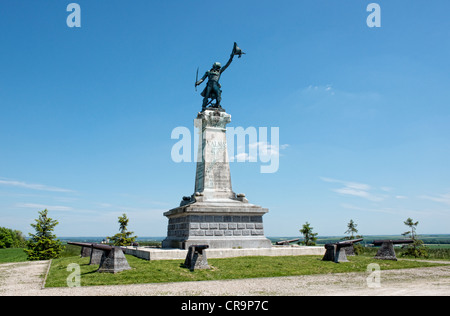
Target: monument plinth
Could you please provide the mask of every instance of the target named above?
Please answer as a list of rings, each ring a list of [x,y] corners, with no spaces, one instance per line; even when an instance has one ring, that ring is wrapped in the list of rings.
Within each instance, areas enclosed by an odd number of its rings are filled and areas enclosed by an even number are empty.
[[[244,194],[235,194],[232,189],[226,137],[226,125],[231,122],[231,116],[220,107],[208,107],[198,114],[195,124],[200,132],[199,148],[195,184],[195,193],[188,197],[184,197],[179,206],[163,214],[169,219],[167,238],[162,243],[163,248],[179,248],[186,249],[192,245],[207,245],[211,248],[271,248],[271,241],[264,237],[263,222],[263,216],[269,210],[249,203]]]

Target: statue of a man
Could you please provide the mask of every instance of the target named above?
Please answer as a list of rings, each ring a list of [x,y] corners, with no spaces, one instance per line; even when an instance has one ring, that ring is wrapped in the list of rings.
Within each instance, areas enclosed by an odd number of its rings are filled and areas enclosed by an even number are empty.
[[[228,61],[223,68],[219,62],[215,62],[210,70],[206,72],[202,78],[195,83],[195,87],[199,86],[207,77],[208,79],[207,85],[200,95],[204,97],[203,98],[202,111],[206,109],[207,105],[215,99],[216,101],[214,107],[220,107],[221,97],[222,90],[219,81],[222,73],[226,70],[233,60],[234,55],[238,55],[240,58],[243,53],[235,42],[233,50]],[[212,99],[209,103],[208,99]]]

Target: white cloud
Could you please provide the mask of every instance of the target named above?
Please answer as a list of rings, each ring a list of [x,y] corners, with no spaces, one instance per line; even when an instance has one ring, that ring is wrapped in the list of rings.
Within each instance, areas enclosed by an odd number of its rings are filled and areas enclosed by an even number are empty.
[[[74,191],[67,189],[56,187],[49,186],[41,184],[36,184],[13,180],[9,180],[2,178],[4,179],[0,179],[0,185],[3,185],[16,187],[28,189],[44,191],[59,192],[74,192]]]
[[[342,184],[346,187],[358,190],[370,190],[371,188],[369,185],[361,183],[345,181],[330,178],[322,177],[321,178],[322,180],[326,182],[334,183],[338,183]]]
[[[279,156],[279,147],[275,145],[272,145],[266,142],[259,142],[255,145],[257,145],[259,150],[259,155],[263,156],[266,155],[271,156],[275,156],[273,155]],[[256,144],[251,144],[248,146],[253,146]]]
[[[393,209],[377,208],[366,208],[357,206],[350,204],[341,204],[342,207],[348,209],[361,211],[368,212],[384,213],[391,214],[396,214],[398,213],[392,210]]]
[[[283,144],[279,146],[270,144],[267,142],[253,142],[248,145],[249,152],[258,154],[261,161],[267,161],[267,158],[276,156],[277,157],[281,156],[280,150],[284,150],[290,146],[289,144]],[[236,154],[233,158],[239,162],[250,161],[255,162],[257,161],[257,157],[253,155],[243,152],[239,152],[241,153]],[[241,151],[243,146],[240,146]]]
[[[289,144],[276,145],[270,144],[267,142],[254,142],[256,143],[249,144],[249,148],[258,148],[259,152],[259,155],[267,155],[272,156],[270,155],[275,155],[279,156],[280,154],[280,149],[283,150],[289,147]]]
[[[450,205],[450,191],[449,193],[443,194],[439,194],[436,196],[432,196],[424,195],[420,196],[420,198],[430,200],[435,202],[442,203],[449,205]]]
[[[21,208],[31,208],[39,210],[43,210],[46,209],[52,211],[70,211],[74,209],[72,207],[56,205],[50,205],[31,203],[18,203],[14,206]]]
[[[345,187],[343,188],[337,189],[333,189],[332,191],[345,195],[357,196],[358,197],[364,198],[371,201],[381,201],[385,198],[378,196],[374,195],[366,191],[362,190],[356,190],[351,188]]]
[[[322,181],[333,183],[338,183],[344,186],[336,189],[332,189],[332,191],[336,192],[343,195],[347,195],[359,197],[372,201],[381,201],[385,199],[385,195],[375,194],[370,192],[372,189],[370,185],[362,183],[345,181],[329,178],[324,177],[320,177]]]
[[[302,93],[312,93],[319,94],[330,95],[334,96],[336,92],[336,91],[332,86],[331,84],[328,84],[324,86],[322,85],[310,85],[305,89],[302,90]]]
[[[239,162],[252,161],[256,161],[257,158],[250,155],[244,152],[242,153],[237,154],[234,158]]]
[[[361,207],[350,204],[341,204],[341,207],[348,209],[361,211],[368,212],[382,213],[389,214],[405,216],[411,216],[411,214],[418,216],[421,215],[428,215],[433,212],[427,210],[423,210],[419,211],[411,209],[400,208],[386,207],[377,207],[373,208]]]

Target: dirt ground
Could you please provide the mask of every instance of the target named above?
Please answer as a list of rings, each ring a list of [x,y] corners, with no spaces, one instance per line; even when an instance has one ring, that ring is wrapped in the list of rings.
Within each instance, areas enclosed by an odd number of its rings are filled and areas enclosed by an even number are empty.
[[[380,271],[378,282],[373,273],[349,273],[250,279],[217,281],[183,282],[172,283],[82,287],[64,288],[43,288],[43,281],[51,261],[35,261],[37,262],[9,263],[0,265],[0,296],[98,296],[119,295],[128,296],[151,295],[164,295],[191,296],[204,295],[217,296],[275,295],[314,296],[318,295],[327,296],[342,295],[351,296],[450,296],[450,265],[438,267]]]

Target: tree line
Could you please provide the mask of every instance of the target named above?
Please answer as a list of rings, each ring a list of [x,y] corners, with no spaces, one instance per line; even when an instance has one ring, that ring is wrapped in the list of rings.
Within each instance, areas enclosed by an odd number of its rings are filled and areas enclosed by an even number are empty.
[[[31,226],[32,226],[36,233],[29,233],[30,238],[27,241],[20,231],[14,230],[8,228],[0,227],[0,248],[25,248],[24,250],[27,254],[28,260],[46,260],[56,258],[64,251],[64,247],[62,243],[53,232],[58,221],[53,219],[48,216],[48,209],[39,212],[39,216]],[[427,249],[422,241],[417,234],[416,230],[419,222],[409,218],[404,223],[409,229],[401,234],[415,242],[404,247],[403,255],[418,257],[427,257]],[[124,214],[118,217],[119,227],[119,233],[112,236],[108,237],[109,243],[115,246],[126,246],[135,243],[137,236],[133,236],[134,232],[128,231],[127,227],[130,219]],[[299,231],[303,236],[303,240],[298,243],[307,246],[312,246],[316,245],[318,233],[313,232],[313,228],[309,222],[306,222]],[[357,224],[351,219],[344,234],[349,235],[342,239],[347,240],[363,238],[363,236],[358,234]],[[363,245],[355,244],[355,251],[357,254]]]
[[[0,249],[5,248],[23,248],[27,255],[27,260],[47,260],[60,257],[61,253],[64,251],[65,247],[53,232],[56,226],[59,222],[49,217],[47,208],[39,213],[39,216],[31,226],[33,227],[35,233],[29,233],[29,239],[27,240],[20,231],[2,227],[0,227]],[[107,237],[114,246],[126,246],[132,244],[138,236],[132,236],[134,232],[129,232],[127,228],[129,220],[125,213],[121,216],[119,216],[119,233],[111,237]]]
[[[403,256],[426,257],[428,256],[427,248],[424,243],[419,237],[416,232],[419,222],[409,218],[403,223],[408,227],[408,230],[402,233],[401,235],[409,239],[413,240],[414,243],[403,246]],[[303,236],[303,241],[298,243],[307,246],[316,246],[317,237],[318,233],[314,233],[310,223],[306,222],[299,231]],[[357,224],[351,219],[347,225],[347,229],[344,234],[349,235],[343,238],[343,240],[350,240],[363,238],[363,236],[358,234]],[[362,244],[355,243],[354,246],[356,255],[361,251]]]

